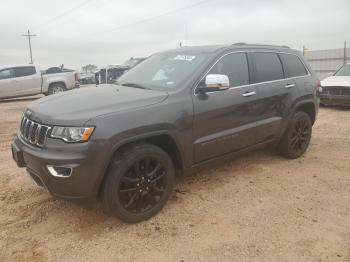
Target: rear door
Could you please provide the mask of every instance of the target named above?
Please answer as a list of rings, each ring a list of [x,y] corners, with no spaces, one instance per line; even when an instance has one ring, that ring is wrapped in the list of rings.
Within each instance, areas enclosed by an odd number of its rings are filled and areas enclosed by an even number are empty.
[[[0,98],[2,98],[14,96],[19,95],[20,90],[20,86],[18,81],[16,80],[15,75],[15,69],[13,68],[5,68],[0,70]]]
[[[15,70],[16,79],[19,83],[20,87],[20,94],[23,95],[37,94],[41,92],[41,76],[40,72],[37,72],[37,70],[35,66],[24,66],[22,67],[16,67]]]
[[[258,97],[256,86],[250,86],[248,61],[246,52],[228,53],[216,62],[208,74],[223,74],[229,77],[231,89],[204,94],[194,94],[193,98],[194,108],[194,121],[193,132],[194,154],[196,163],[250,146],[255,143],[255,123],[256,119],[255,104]]]
[[[286,79],[281,59],[278,53],[269,51],[265,52],[257,52],[259,51],[250,53],[254,64],[254,81],[259,93],[259,99],[257,102],[257,128],[256,139],[257,143],[267,141],[275,138],[279,135],[284,123],[286,117],[298,92],[294,78]]]
[[[279,55],[283,64],[285,72],[285,77],[288,79],[293,80],[296,86],[289,88],[294,88],[293,91],[299,90],[306,91],[308,88],[312,93],[314,90],[314,79],[309,77],[310,75],[309,71],[306,68],[306,67],[302,61],[298,56],[294,54],[280,53]],[[299,94],[296,92],[294,92],[294,94]]]

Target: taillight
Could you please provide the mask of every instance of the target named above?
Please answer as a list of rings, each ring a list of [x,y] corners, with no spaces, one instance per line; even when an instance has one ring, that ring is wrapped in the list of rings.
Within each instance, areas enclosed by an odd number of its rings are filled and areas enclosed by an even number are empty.
[[[75,81],[79,81],[79,77],[78,73],[75,73],[74,77],[75,75]]]
[[[321,83],[319,79],[317,79],[316,82],[316,88],[317,88],[321,87]]]
[[[319,91],[317,92],[322,93],[323,89],[322,88],[321,83],[319,79],[317,79],[316,82],[316,86],[315,87],[316,91]]]

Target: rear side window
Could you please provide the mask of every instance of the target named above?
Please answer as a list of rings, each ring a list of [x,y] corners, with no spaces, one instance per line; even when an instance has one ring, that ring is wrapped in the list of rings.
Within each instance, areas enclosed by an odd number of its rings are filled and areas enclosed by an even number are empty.
[[[50,68],[46,70],[46,74],[49,74],[62,73],[62,70],[58,67],[54,67]]]
[[[230,87],[245,85],[249,84],[249,73],[248,66],[247,57],[245,53],[236,53],[230,54],[225,56],[216,63],[214,67],[210,70],[209,74],[223,74],[228,76],[230,81]]]
[[[0,79],[7,79],[14,78],[15,76],[15,70],[12,68],[8,68],[6,69],[0,70]]]
[[[287,78],[288,78],[307,75],[307,71],[305,68],[305,67],[299,58],[295,55],[284,54],[280,54],[280,56],[284,64],[285,72]]]
[[[15,68],[15,71],[16,77],[20,77],[33,75],[36,74],[36,70],[35,67],[31,66],[27,66],[29,67],[21,67]]]
[[[276,53],[264,52],[260,52],[262,53],[256,52],[258,53],[254,53],[255,61],[256,68],[255,77],[256,82],[263,82],[277,80],[282,79],[284,78],[282,66],[281,62],[277,54]]]

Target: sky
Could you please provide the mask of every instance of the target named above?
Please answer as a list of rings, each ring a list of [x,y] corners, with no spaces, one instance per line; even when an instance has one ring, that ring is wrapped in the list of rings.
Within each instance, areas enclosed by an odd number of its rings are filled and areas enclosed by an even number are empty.
[[[29,30],[37,36],[32,38],[33,61],[43,69],[64,64],[66,68],[78,69],[87,64],[94,64],[100,67],[112,64],[119,64],[132,57],[147,57],[153,53],[178,47],[180,42],[185,46],[220,44],[232,44],[238,42],[286,45],[299,50],[304,46],[310,50],[342,48],[345,40],[350,47],[350,0],[319,0],[315,1],[305,0],[203,0],[179,0],[175,1],[165,0],[61,0],[57,1],[47,0],[0,0],[0,64],[11,65],[29,63],[28,38],[21,36]]]

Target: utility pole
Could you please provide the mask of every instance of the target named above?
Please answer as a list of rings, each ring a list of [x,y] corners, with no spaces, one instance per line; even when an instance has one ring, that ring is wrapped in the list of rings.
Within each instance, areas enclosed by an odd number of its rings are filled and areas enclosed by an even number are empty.
[[[305,56],[305,52],[306,54],[307,49],[304,45],[303,48],[303,56]]]
[[[33,64],[32,52],[31,45],[31,37],[35,37],[37,35],[31,34],[30,33],[29,29],[28,28],[27,34],[22,34],[22,36],[28,37],[29,46],[30,56],[30,63]]]

